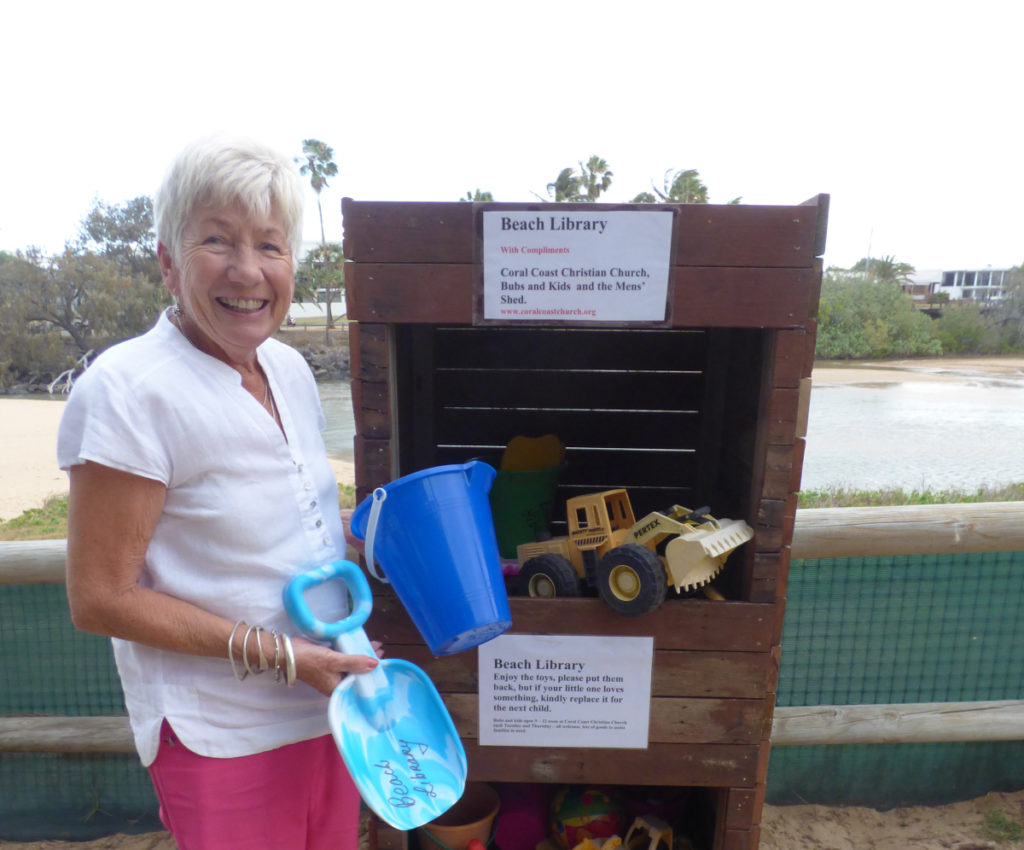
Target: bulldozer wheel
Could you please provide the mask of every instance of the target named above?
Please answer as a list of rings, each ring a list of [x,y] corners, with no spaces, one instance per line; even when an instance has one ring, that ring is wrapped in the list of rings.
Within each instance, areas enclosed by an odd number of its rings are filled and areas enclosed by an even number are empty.
[[[600,561],[597,571],[599,595],[604,602],[618,614],[629,617],[641,616],[657,609],[665,599],[667,588],[667,576],[661,559],[651,550],[638,544],[626,544],[610,551]]]
[[[568,597],[579,597],[579,577],[570,562],[561,555],[546,553],[531,558],[523,566],[519,573],[519,584],[520,594],[543,598]]]

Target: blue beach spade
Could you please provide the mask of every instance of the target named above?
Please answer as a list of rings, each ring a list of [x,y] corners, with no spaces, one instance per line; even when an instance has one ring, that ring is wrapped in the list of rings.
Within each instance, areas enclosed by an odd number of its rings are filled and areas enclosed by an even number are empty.
[[[382,819],[399,830],[412,830],[444,814],[463,794],[467,772],[467,758],[450,716],[433,683],[419,667],[405,660],[384,658],[372,672],[346,676],[331,695],[328,708],[329,725],[341,755],[365,803]],[[372,595],[362,571],[352,562],[340,560],[293,578],[284,590],[284,606],[295,624],[311,639],[332,642],[335,649],[346,654],[376,655],[363,627],[372,609]],[[305,590],[338,578],[345,584],[352,599],[352,614],[337,623],[325,623],[314,617],[304,597]]]

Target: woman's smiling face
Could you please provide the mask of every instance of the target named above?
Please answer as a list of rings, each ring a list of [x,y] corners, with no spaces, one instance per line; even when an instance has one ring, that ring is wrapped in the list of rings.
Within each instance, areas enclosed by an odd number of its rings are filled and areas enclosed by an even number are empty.
[[[226,207],[197,206],[183,231],[178,260],[165,245],[159,245],[159,257],[165,282],[170,292],[177,297],[182,312],[183,328],[191,342],[202,350],[231,365],[252,364],[256,348],[278,330],[289,310],[294,290],[293,264],[285,229],[279,215],[273,213],[267,218],[254,217],[239,204]]]

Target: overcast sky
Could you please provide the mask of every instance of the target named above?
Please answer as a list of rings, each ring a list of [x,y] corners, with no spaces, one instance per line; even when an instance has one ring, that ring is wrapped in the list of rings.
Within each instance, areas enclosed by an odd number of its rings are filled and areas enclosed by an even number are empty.
[[[340,172],[323,195],[327,237],[341,240],[340,199],[452,201],[479,187],[502,201],[534,201],[561,169],[598,153],[615,174],[607,201],[625,202],[673,169],[697,168],[714,203],[797,204],[821,192],[832,195],[826,263],[847,268],[861,257],[891,255],[920,269],[1014,266],[1024,261],[1024,169],[1021,150],[1022,4],[1003,0],[909,2],[905,0],[822,0],[566,2],[474,2],[191,0],[143,2],[33,0],[7,5],[0,62],[0,249],[62,249],[96,198],[115,204],[154,190],[170,158],[185,142],[218,130],[254,136],[297,156],[303,138],[316,137],[333,146]],[[310,189],[305,235],[319,238],[315,199]]]

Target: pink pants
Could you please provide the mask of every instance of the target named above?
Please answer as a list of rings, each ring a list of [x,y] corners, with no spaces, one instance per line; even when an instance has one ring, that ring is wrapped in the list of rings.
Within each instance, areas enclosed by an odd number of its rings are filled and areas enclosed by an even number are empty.
[[[208,758],[192,752],[180,742],[167,722],[163,723],[159,752],[149,771],[160,802],[160,817],[181,850],[356,850],[359,815],[359,795],[330,735],[254,755],[234,758]]]

